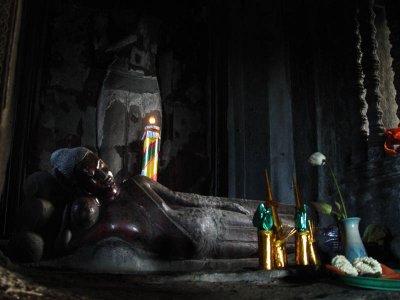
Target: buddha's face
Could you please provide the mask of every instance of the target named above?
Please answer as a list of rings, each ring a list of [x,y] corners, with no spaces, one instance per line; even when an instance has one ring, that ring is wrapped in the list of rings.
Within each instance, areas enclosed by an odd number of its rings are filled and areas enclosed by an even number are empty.
[[[80,186],[88,192],[93,195],[102,200],[113,200],[119,193],[119,189],[115,181],[112,173],[109,169],[107,165],[96,155],[91,152],[85,156],[85,158],[76,165],[74,170],[77,181]]]

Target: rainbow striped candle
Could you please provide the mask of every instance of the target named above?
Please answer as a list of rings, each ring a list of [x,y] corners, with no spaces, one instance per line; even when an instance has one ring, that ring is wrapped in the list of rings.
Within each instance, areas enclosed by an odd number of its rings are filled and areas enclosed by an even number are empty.
[[[146,176],[150,178],[155,181],[157,181],[158,169],[158,161],[160,146],[160,127],[155,125],[147,125],[142,139],[143,141],[143,154],[141,175]]]

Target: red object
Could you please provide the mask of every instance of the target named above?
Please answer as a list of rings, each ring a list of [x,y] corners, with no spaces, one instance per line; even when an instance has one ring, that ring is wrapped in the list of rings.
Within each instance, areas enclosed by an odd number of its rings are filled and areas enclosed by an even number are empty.
[[[332,265],[328,264],[324,266],[326,267],[325,268],[329,271],[333,272],[339,275],[347,275],[347,274],[338,268]]]
[[[384,149],[387,154],[394,156],[396,156],[400,154],[400,128],[392,128],[390,129],[386,129],[384,135],[385,133],[386,139],[384,145]]]
[[[397,272],[387,266],[383,264],[381,264],[382,270],[382,274],[381,278],[392,279],[400,279],[400,273]]]
[[[379,278],[389,279],[393,279],[400,280],[400,273],[399,273],[394,270],[383,264],[381,264],[382,272],[382,276]],[[335,273],[339,275],[347,275],[347,274],[336,267],[332,265],[327,265],[325,266],[327,270]]]

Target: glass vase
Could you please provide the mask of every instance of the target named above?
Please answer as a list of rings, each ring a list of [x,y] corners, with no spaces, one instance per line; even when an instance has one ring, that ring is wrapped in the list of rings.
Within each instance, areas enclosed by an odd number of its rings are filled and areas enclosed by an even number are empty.
[[[351,263],[355,259],[359,257],[363,257],[368,256],[362,241],[359,230],[359,226],[360,218],[356,217],[348,218],[341,221],[340,228],[341,232],[342,244],[344,250],[344,254]]]

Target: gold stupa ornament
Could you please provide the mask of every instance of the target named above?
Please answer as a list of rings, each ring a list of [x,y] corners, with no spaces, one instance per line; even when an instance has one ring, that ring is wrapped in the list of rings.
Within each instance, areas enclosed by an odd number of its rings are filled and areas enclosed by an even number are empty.
[[[314,227],[312,221],[308,218],[307,206],[302,201],[299,193],[297,184],[294,176],[292,180],[295,199],[296,206],[295,213],[295,226],[296,230],[295,243],[295,255],[296,265],[315,265],[319,264],[316,252],[316,247],[314,235]]]
[[[283,268],[287,266],[286,240],[295,233],[295,229],[282,224],[278,212],[279,203],[274,200],[273,196],[270,182],[267,169],[265,171],[266,185],[267,194],[266,205],[271,209],[272,217],[274,222],[273,231],[274,234],[273,249],[274,264],[275,268]]]
[[[295,179],[293,177],[293,188],[295,195],[296,204],[295,223],[295,227],[293,228],[283,224],[279,216],[278,211],[279,203],[274,199],[267,170],[265,170],[266,186],[267,195],[265,204],[261,203],[258,207],[253,218],[253,224],[257,229],[258,236],[259,264],[261,269],[266,270],[271,270],[277,268],[283,268],[287,266],[286,242],[288,238],[295,234],[296,265],[315,265],[319,264],[316,249],[314,234],[314,227],[312,222],[309,218],[307,212],[307,206],[302,203]]]
[[[273,224],[273,220],[270,208],[266,208],[262,202],[258,207],[254,215],[253,220],[253,224],[257,229],[258,239],[259,261],[259,265],[261,269],[266,270],[270,270],[274,269],[274,259],[273,255],[274,251],[274,234],[272,230]]]

